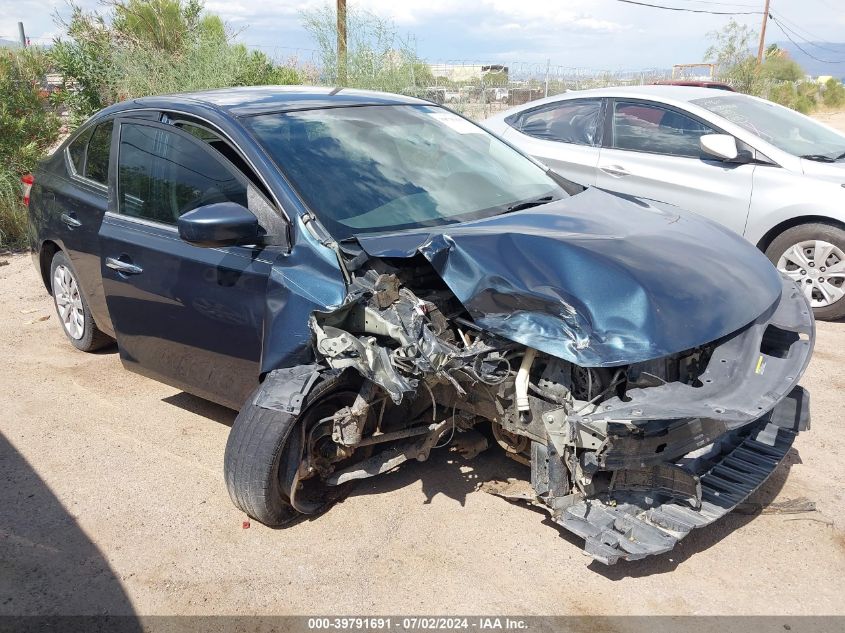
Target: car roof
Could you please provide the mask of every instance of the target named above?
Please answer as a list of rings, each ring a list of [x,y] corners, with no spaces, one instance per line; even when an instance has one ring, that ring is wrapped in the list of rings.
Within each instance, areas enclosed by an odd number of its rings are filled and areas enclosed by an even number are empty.
[[[167,103],[174,107],[204,105],[225,111],[234,116],[245,116],[263,113],[345,106],[419,104],[431,105],[429,101],[393,94],[373,91],[342,88],[303,86],[246,86],[139,98],[122,104],[124,109],[139,107],[153,107],[160,108]]]
[[[702,98],[723,97],[727,96],[752,98],[737,92],[730,92],[714,88],[671,85],[642,85],[640,86],[620,86],[568,91],[560,94],[527,102],[494,115],[487,120],[499,120],[513,114],[545,104],[576,98],[603,97],[614,97],[658,100],[669,103],[676,102],[690,102]]]
[[[659,84],[657,85],[625,86],[591,89],[577,92],[581,94],[592,94],[604,96],[618,96],[642,98],[662,98],[688,102],[694,99],[725,95],[726,91],[707,87]]]

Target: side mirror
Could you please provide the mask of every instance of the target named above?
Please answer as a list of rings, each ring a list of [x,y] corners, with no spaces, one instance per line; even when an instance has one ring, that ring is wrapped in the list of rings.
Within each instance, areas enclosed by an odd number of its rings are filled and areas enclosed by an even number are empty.
[[[720,160],[729,161],[735,160],[739,154],[735,138],[727,134],[707,134],[700,137],[700,148],[706,155]]]
[[[216,247],[243,244],[255,244],[260,242],[259,224],[255,215],[242,205],[232,202],[222,202],[199,207],[180,216],[177,223],[180,238],[193,245],[203,247]]]

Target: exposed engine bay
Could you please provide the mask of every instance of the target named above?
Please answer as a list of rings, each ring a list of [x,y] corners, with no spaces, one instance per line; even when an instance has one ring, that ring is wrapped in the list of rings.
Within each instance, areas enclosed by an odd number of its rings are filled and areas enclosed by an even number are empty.
[[[347,299],[338,309],[311,314],[316,364],[271,372],[255,399],[256,405],[298,416],[317,406],[311,392],[327,377],[353,385],[352,391],[303,425],[302,440],[286,453],[288,496],[297,512],[313,512],[333,496],[324,491],[391,470],[408,460],[426,460],[431,451],[480,425],[489,426],[496,443],[512,458],[529,466],[535,502],[547,509],[556,523],[586,539],[585,552],[605,564],[666,552],[692,529],[714,521],[740,503],[768,477],[809,422],[808,396],[797,384],[811,353],[815,328],[804,299],[791,281],[784,279],[780,300],[758,319],[738,331],[707,344],[661,358],[617,366],[582,366],[496,335],[479,326],[424,257],[410,259],[373,258],[351,274]]]

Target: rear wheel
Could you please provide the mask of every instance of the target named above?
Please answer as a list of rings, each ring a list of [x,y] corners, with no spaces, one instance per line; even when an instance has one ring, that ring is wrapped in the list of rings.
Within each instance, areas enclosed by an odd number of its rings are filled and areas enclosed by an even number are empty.
[[[845,231],[838,227],[826,224],[816,223],[800,225],[789,229],[777,237],[766,250],[766,255],[778,269],[785,273],[798,283],[814,311],[816,318],[823,320],[836,320],[845,317]]]
[[[296,416],[255,406],[251,396],[236,418],[227,442],[224,464],[225,481],[233,503],[251,517],[269,526],[276,527],[285,525],[302,514],[316,514],[324,511],[349,493],[351,483],[338,486],[328,486],[324,480],[333,472],[366,457],[368,453],[365,449],[354,450],[337,444],[332,440],[332,423],[330,419],[338,410],[352,405],[359,391],[361,378],[342,374],[327,378],[316,385],[308,396],[300,414]]]
[[[69,341],[79,350],[88,352],[96,350],[113,342],[111,338],[98,329],[81,289],[76,273],[66,255],[59,250],[53,257],[51,265],[51,289],[58,318]]]

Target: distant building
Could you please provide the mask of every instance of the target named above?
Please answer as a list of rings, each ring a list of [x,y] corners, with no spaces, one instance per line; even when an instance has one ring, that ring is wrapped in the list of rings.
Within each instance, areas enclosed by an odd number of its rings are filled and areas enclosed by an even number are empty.
[[[503,65],[495,64],[486,65],[476,64],[429,64],[430,71],[435,78],[441,77],[453,82],[470,82],[481,80],[489,75],[503,76],[505,81],[507,81],[508,67]]]

